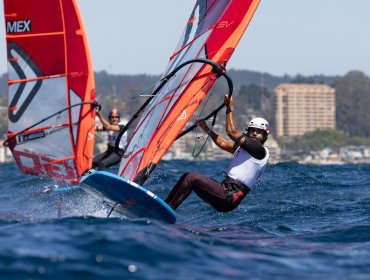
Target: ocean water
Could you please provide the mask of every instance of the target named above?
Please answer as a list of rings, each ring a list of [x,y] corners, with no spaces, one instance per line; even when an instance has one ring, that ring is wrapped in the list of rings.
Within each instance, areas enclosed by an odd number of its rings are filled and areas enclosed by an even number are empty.
[[[269,166],[264,175],[238,208],[230,213],[218,213],[193,194],[177,210],[177,223],[173,225],[145,219],[126,220],[116,214],[106,219],[107,209],[92,197],[80,190],[63,193],[45,193],[44,189],[59,183],[21,174],[15,164],[0,164],[0,279],[327,279],[370,279],[370,165],[332,165],[322,166],[282,163]],[[164,199],[182,172],[195,171],[222,180],[221,172],[227,168],[228,161],[162,161],[145,186]]]

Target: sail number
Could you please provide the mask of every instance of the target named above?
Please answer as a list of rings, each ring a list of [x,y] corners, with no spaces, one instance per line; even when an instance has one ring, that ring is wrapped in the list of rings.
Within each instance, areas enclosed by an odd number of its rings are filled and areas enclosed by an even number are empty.
[[[72,182],[78,179],[78,177],[73,166],[73,160],[65,161],[56,161],[46,156],[30,153],[23,151],[13,151],[14,158],[23,172],[30,174],[43,176],[56,179],[60,179],[64,181],[68,181]]]

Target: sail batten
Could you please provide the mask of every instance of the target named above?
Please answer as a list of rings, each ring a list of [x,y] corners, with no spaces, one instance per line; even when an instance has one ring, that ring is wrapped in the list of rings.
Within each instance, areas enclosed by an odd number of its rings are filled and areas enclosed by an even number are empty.
[[[54,32],[52,33],[42,33],[29,35],[29,34],[10,35],[7,35],[7,38],[11,39],[20,38],[27,38],[32,37],[32,38],[36,37],[53,36],[62,36],[66,34],[63,32]]]

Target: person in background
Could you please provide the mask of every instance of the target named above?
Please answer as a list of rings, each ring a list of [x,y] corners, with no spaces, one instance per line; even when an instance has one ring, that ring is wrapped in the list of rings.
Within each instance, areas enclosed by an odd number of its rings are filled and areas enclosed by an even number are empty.
[[[120,114],[117,108],[113,108],[110,112],[108,116],[109,121],[107,121],[101,113],[98,108],[96,114],[101,122],[103,126],[96,126],[96,131],[107,131],[108,135],[108,139],[107,150],[103,153],[96,155],[93,160],[93,164],[92,168],[95,168],[99,170],[102,170],[115,165],[119,163],[121,158],[115,151],[115,143],[120,131],[124,127],[124,123],[120,123]],[[127,144],[127,131],[122,136],[120,140],[119,147],[119,152],[123,151]]]
[[[225,126],[227,134],[231,140],[226,139],[208,128],[205,122],[198,122],[198,124],[210,137],[218,147],[233,154],[232,159],[224,180],[220,183],[206,176],[196,173],[186,173],[180,178],[171,191],[165,201],[172,209],[176,210],[189,195],[193,191],[202,199],[220,212],[228,212],[235,209],[246,195],[259,177],[263,172],[267,164],[269,157],[269,151],[264,145],[267,139],[269,132],[269,124],[264,118],[255,118],[250,121],[245,132],[240,132],[236,127],[233,112],[233,99],[225,95],[224,100],[226,107],[226,121]]]

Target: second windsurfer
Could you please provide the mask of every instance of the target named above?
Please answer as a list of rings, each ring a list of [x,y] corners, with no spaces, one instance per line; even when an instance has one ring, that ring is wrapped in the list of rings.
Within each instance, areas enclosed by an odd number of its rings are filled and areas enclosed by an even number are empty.
[[[113,108],[110,112],[108,116],[109,121],[106,120],[99,110],[97,110],[96,114],[100,120],[103,126],[97,126],[96,129],[98,131],[108,131],[108,141],[107,150],[104,152],[95,156],[93,160],[93,168],[97,168],[98,170],[102,170],[109,167],[116,165],[120,162],[120,158],[115,151],[115,143],[117,138],[120,131],[124,126],[120,121],[120,115],[117,108]],[[121,150],[125,148],[127,144],[127,133],[123,134],[119,144],[119,149]]]

